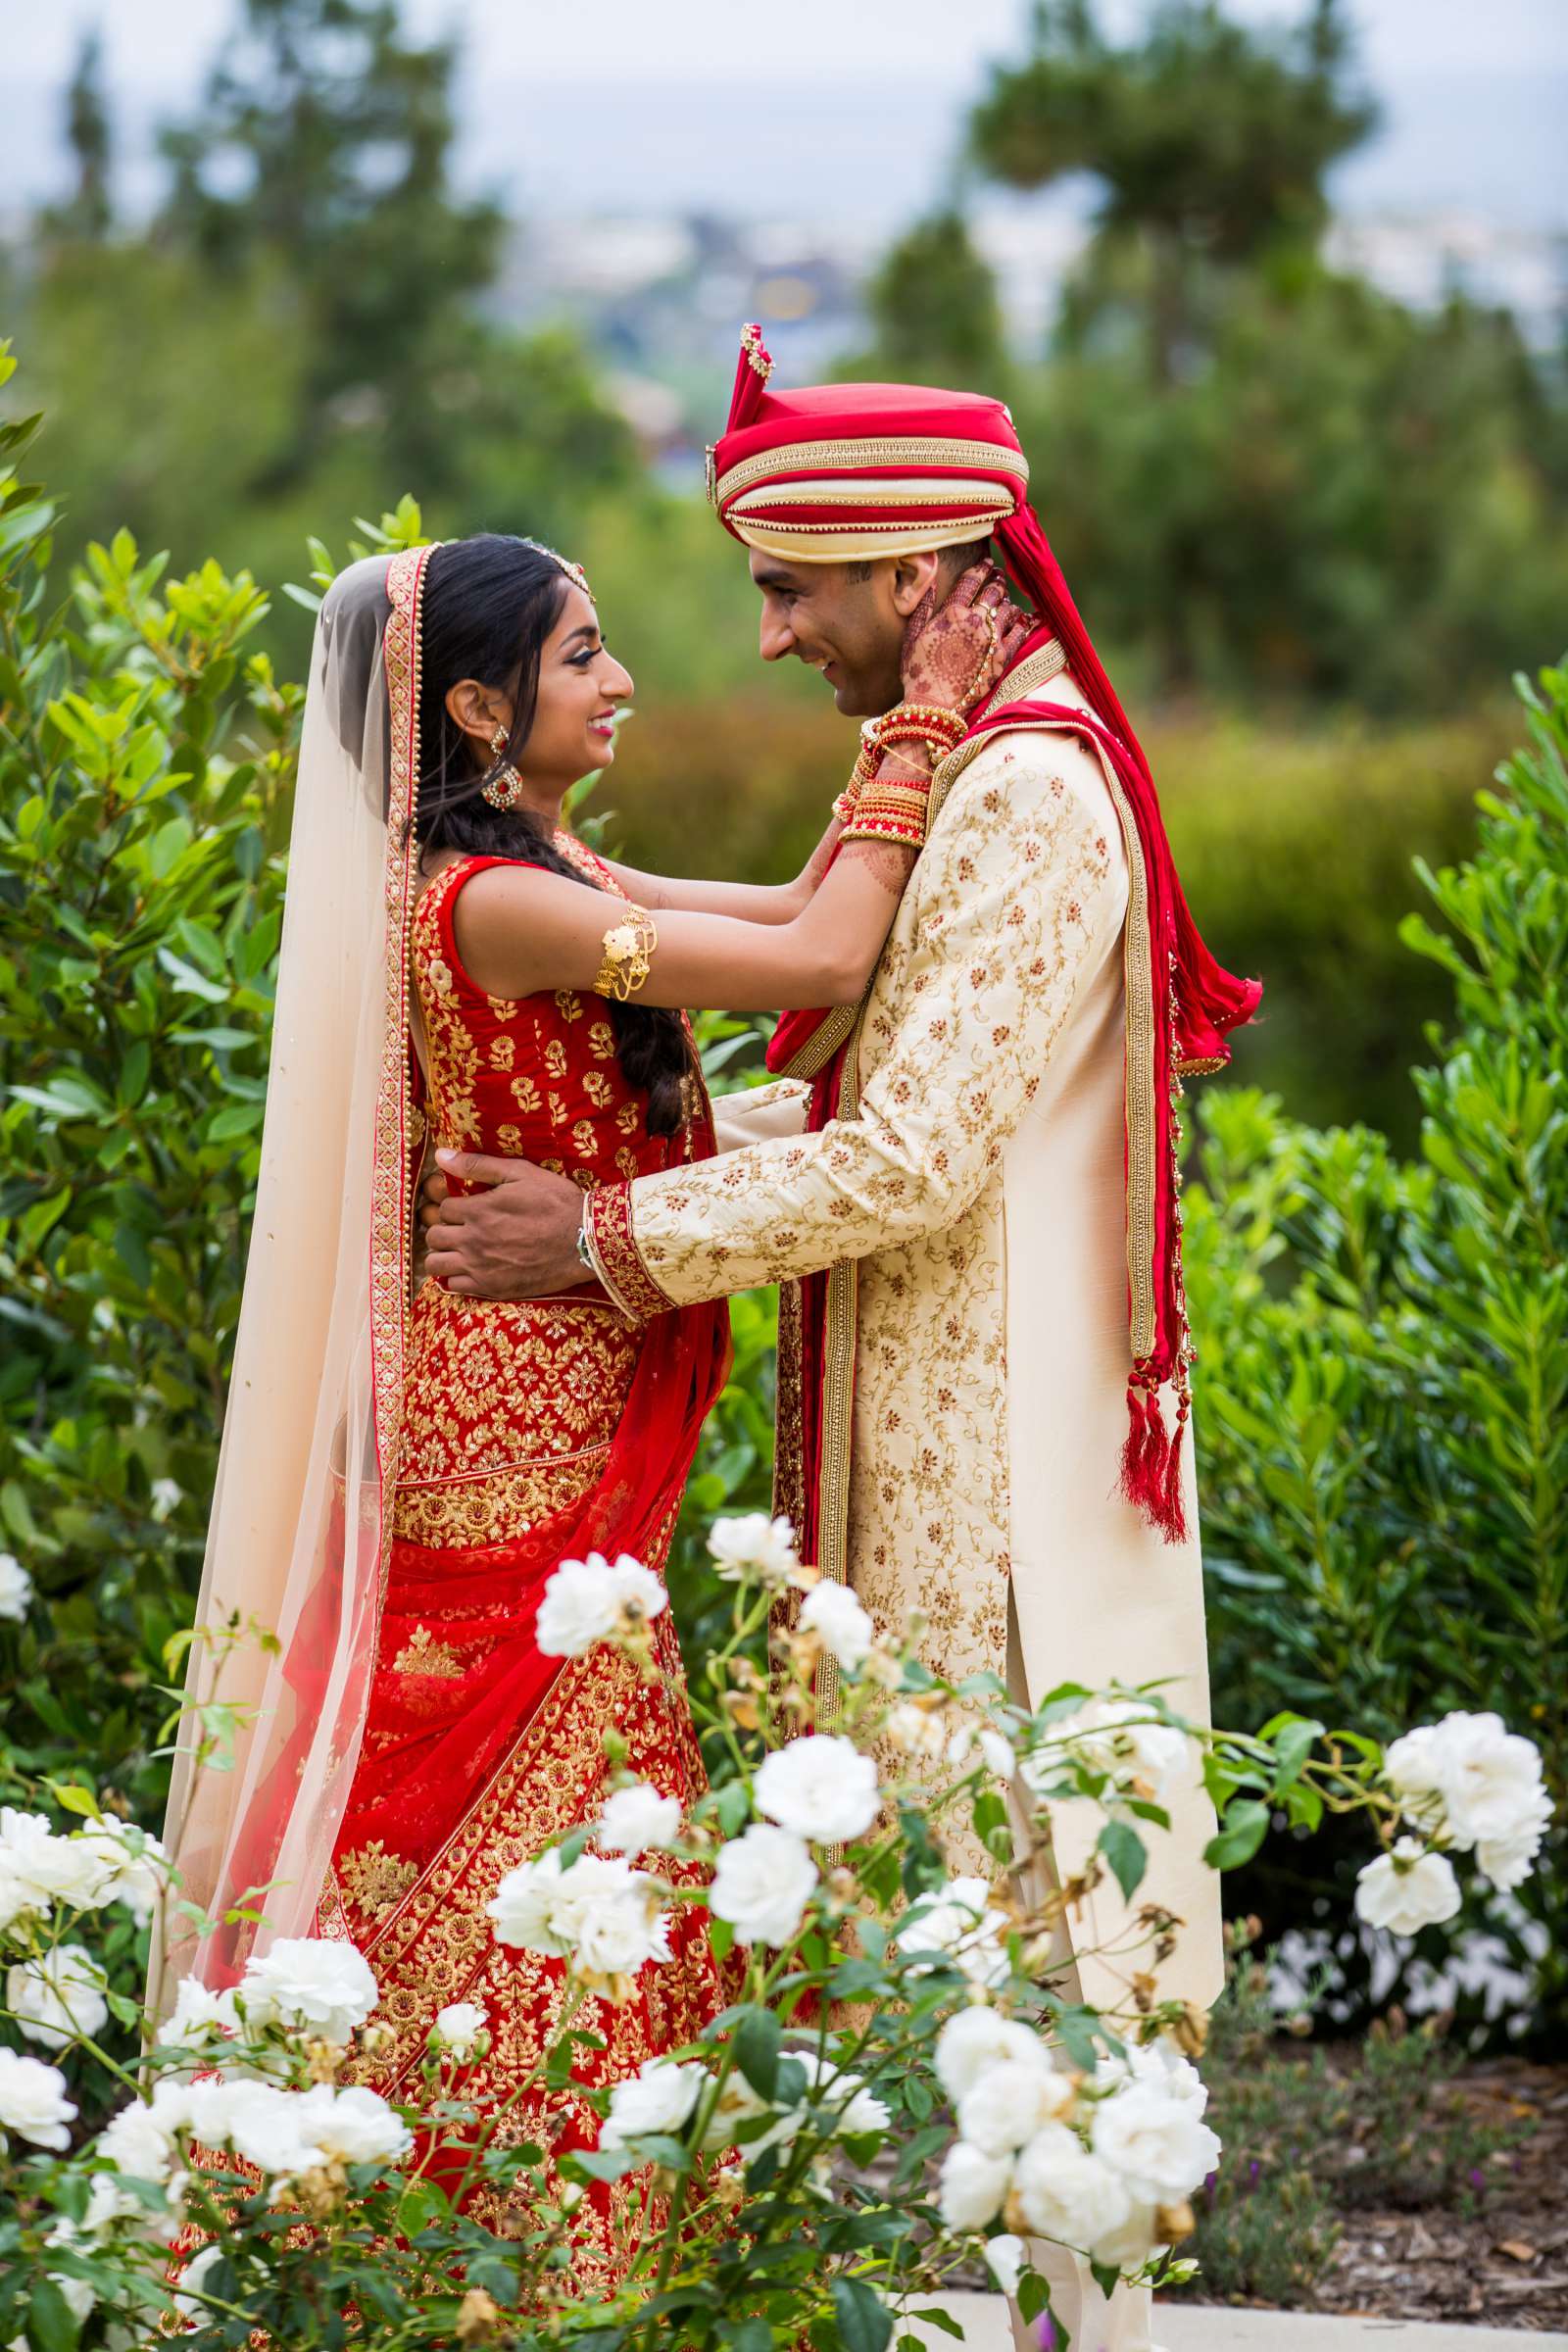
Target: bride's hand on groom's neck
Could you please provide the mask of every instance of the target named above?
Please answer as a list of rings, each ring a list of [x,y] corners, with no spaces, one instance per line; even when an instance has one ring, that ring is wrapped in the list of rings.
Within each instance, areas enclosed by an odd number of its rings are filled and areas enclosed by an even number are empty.
[[[576,1249],[584,1197],[574,1184],[528,1161],[445,1151],[437,1155],[441,1167],[422,1184],[418,1218],[424,1236],[424,1272],[454,1294],[493,1298],[517,1298],[553,1295],[581,1288],[586,1279]],[[452,1194],[447,1179],[486,1188],[470,1194]]]

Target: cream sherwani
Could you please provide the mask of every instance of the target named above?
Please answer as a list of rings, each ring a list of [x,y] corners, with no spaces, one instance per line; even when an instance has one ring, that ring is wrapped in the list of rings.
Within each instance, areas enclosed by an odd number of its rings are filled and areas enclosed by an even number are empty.
[[[917,1606],[928,1621],[924,1654],[948,1676],[1008,1669],[1036,1700],[1058,1682],[1167,1681],[1173,1703],[1201,1721],[1208,1711],[1199,1542],[1168,1545],[1116,1492],[1129,1360],[1125,1143],[1126,941],[1136,839],[1099,756],[1077,732],[1037,728],[989,736],[939,770],[931,828],[888,939],[859,1022],[852,1113],[809,1135],[798,1132],[805,1089],[774,1086],[719,1102],[720,1158],[632,1183],[616,1234],[595,1221],[606,1276],[634,1308],[696,1301],[835,1266],[839,1302],[852,1304],[853,1381],[845,1383],[844,1572],[866,1607],[890,1631]],[[1171,1834],[1150,1830],[1151,1868],[1134,1900],[1162,1902],[1187,1923],[1160,1988],[1207,2002],[1221,1982],[1217,1879],[1200,1865],[1212,1815],[1196,1784],[1174,1794]],[[1054,1829],[1059,1869],[1076,1871],[1099,1829],[1091,1806],[1062,1806]],[[1109,1881],[1096,1893],[1091,1942],[1105,1942],[1127,1925]],[[1112,1984],[1094,1962],[1083,1968],[1085,1997],[1109,1999]],[[1190,1527],[1198,1525],[1189,1438],[1184,1468]],[[998,691],[999,705],[1031,690],[1021,672]],[[1074,685],[1055,679],[1049,698],[1084,704]]]

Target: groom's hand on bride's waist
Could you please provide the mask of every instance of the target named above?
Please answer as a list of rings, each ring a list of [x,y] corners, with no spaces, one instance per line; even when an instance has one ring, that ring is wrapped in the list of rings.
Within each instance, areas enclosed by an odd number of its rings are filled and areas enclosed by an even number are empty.
[[[583,1287],[586,1277],[576,1250],[584,1197],[572,1182],[524,1160],[444,1151],[436,1154],[440,1173],[427,1178],[421,1188],[419,1222],[424,1234],[423,1270],[453,1293],[477,1297],[515,1298],[551,1295]],[[470,1194],[449,1194],[448,1178],[486,1188]]]

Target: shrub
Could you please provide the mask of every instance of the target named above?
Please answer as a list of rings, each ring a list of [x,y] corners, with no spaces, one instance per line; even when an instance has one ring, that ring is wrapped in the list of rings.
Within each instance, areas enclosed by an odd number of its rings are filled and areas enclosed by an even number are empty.
[[[1417,868],[1447,929],[1410,919],[1404,944],[1444,966],[1456,985],[1457,1022],[1416,1083],[1424,1114],[1420,1161],[1405,1165],[1365,1127],[1317,1132],[1283,1118],[1276,1099],[1238,1092],[1209,1097],[1201,1112],[1200,1183],[1188,1191],[1189,1283],[1202,1358],[1200,1423],[1217,1704],[1229,1709],[1289,1701],[1382,1725],[1447,1707],[1493,1708],[1539,1727],[1558,1798],[1568,1770],[1568,1727],[1553,1697],[1563,1670],[1568,1588],[1568,671],[1547,670],[1538,691],[1521,681],[1530,742],[1497,770],[1502,791],[1483,793],[1477,855],[1457,867]],[[1531,1893],[1543,2034],[1568,2018],[1567,1916],[1561,1872],[1545,1871]],[[1280,1875],[1250,1891],[1273,1934],[1312,1918],[1322,1882]]]
[[[1303,2050],[1280,2039],[1280,2020],[1270,1989],[1272,1954],[1260,1961],[1247,1951],[1256,1920],[1233,1928],[1226,1989],[1212,2015],[1205,2070],[1210,2085],[1209,2119],[1226,2148],[1220,2167],[1199,2197],[1194,2246],[1204,2299],[1308,2304],[1333,2262],[1342,2233],[1340,2216],[1358,2208],[1446,2209],[1469,2215],[1480,2202],[1500,2152],[1524,2136],[1523,2125],[1501,2129],[1480,2123],[1455,2085],[1463,2056],[1439,2018],[1411,2031],[1397,2011],[1357,2044]],[[1293,2032],[1310,2032],[1309,2010],[1290,2019]]]

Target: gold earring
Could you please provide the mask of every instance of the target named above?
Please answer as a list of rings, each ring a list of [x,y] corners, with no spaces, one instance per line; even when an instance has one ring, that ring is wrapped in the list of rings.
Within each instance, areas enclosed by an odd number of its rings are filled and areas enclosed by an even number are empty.
[[[504,762],[490,781],[483,787],[481,796],[490,805],[503,811],[510,809],[521,796],[522,780],[519,772],[512,762]],[[508,730],[499,724],[492,735],[490,747],[493,760],[502,760],[509,742]]]

